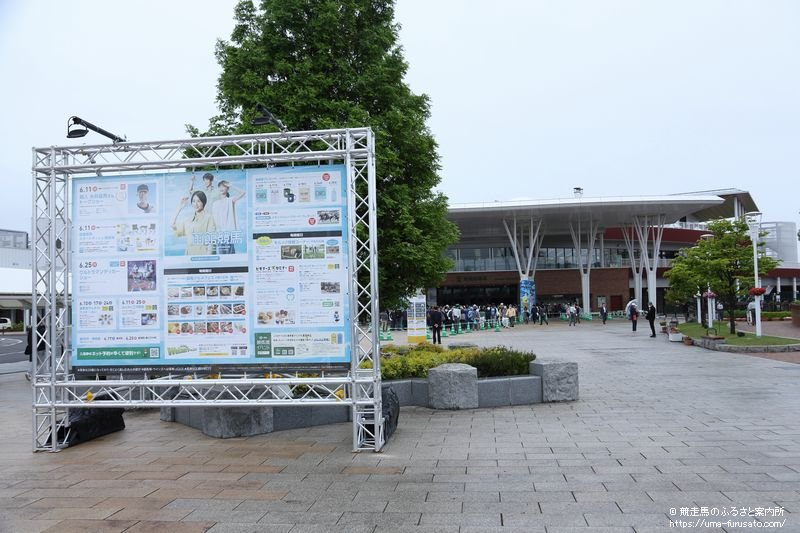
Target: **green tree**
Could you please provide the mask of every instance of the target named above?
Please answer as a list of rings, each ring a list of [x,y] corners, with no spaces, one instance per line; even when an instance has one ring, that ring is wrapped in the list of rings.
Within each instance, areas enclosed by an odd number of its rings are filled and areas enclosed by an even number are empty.
[[[397,306],[417,289],[438,285],[453,264],[443,252],[459,238],[456,226],[447,220],[447,198],[433,189],[440,183],[437,145],[425,122],[431,114],[428,96],[414,94],[403,80],[408,68],[397,42],[399,28],[394,22],[394,0],[262,0],[257,8],[251,0],[241,0],[235,9],[235,26],[229,41],[217,42],[216,57],[222,69],[218,84],[219,115],[212,118],[208,135],[223,135],[267,131],[274,126],[250,126],[260,102],[293,131],[370,126],[376,137],[377,208],[380,294],[383,307]]]
[[[747,223],[742,219],[733,220],[719,219],[708,224],[709,237],[699,241],[696,246],[685,249],[674,259],[671,269],[664,274],[671,281],[666,297],[671,301],[686,301],[692,299],[696,291],[705,292],[709,285],[728,311],[730,333],[735,333],[735,322],[734,311],[740,297],[746,297],[754,282],[753,250]],[[765,254],[763,243],[759,243],[758,260],[759,277],[764,275],[778,266],[779,262]]]

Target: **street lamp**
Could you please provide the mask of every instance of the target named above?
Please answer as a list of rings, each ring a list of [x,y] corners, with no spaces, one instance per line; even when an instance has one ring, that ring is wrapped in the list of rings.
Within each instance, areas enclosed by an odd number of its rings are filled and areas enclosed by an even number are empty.
[[[713,322],[714,314],[716,311],[714,303],[716,295],[712,292],[710,286],[710,284],[707,280],[707,292],[703,295],[707,297],[707,328],[712,329],[713,327]],[[709,240],[714,238],[714,234],[708,233],[700,236],[700,239],[705,240]],[[710,251],[706,250],[706,257],[709,261],[709,252]]]
[[[701,303],[702,295],[698,289],[697,293],[695,294],[697,309],[697,315],[696,319],[698,324],[702,324],[702,312]]]
[[[758,268],[758,242],[762,213],[756,211],[746,213],[746,219],[750,232],[751,241],[753,246],[754,262],[754,288],[760,288],[760,280]],[[755,321],[756,337],[761,337],[762,333],[761,324],[761,294],[755,294]]]

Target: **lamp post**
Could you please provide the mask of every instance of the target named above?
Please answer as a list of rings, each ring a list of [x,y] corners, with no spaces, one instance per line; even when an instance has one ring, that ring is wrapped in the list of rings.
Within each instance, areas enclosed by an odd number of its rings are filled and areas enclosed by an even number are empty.
[[[707,305],[708,309],[707,314],[707,328],[713,328],[713,314],[715,311],[714,301],[715,296],[712,292],[710,288],[710,283],[707,282],[707,292],[704,294],[707,298]],[[700,236],[700,239],[705,240],[709,240],[714,238],[714,234],[707,233]],[[709,255],[710,251],[706,250],[706,257],[709,261]]]
[[[706,297],[707,295],[707,326],[709,329],[713,328],[713,321],[715,309],[714,308],[714,297],[709,285],[708,283]]]
[[[698,324],[702,324],[702,314],[701,301],[702,295],[699,290],[698,291],[695,295],[697,308],[697,315],[696,319]]]
[[[754,261],[754,287],[760,288],[760,278],[758,268],[758,237],[762,213],[756,211],[745,214],[748,226],[750,230],[750,235],[753,247]],[[762,337],[761,322],[761,295],[755,294],[755,321],[756,337]]]

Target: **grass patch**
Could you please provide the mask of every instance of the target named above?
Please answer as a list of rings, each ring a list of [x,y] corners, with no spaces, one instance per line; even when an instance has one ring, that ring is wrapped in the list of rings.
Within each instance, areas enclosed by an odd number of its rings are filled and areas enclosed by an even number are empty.
[[[800,344],[800,340],[780,337],[766,336],[756,337],[754,334],[745,332],[744,336],[740,337],[735,334],[730,334],[728,322],[713,322],[716,329],[716,335],[724,337],[727,344],[735,346],[758,346],[777,345]],[[707,327],[696,323],[685,323],[678,326],[680,332],[693,338],[700,338],[707,335]]]

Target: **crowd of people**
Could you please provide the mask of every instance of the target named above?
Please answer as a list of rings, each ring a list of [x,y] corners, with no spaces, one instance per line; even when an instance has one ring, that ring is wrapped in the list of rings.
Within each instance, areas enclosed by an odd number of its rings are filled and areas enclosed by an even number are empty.
[[[436,311],[440,312],[443,327],[459,326],[463,329],[480,329],[497,326],[512,328],[518,321],[527,324],[549,324],[549,318],[568,312],[568,307],[564,305],[552,304],[544,304],[532,305],[530,309],[520,309],[519,305],[499,303],[490,305],[460,304],[427,307],[427,324],[430,328],[433,324],[432,312]],[[407,312],[403,309],[397,310],[382,310],[379,317],[381,331],[398,330],[407,328]]]

